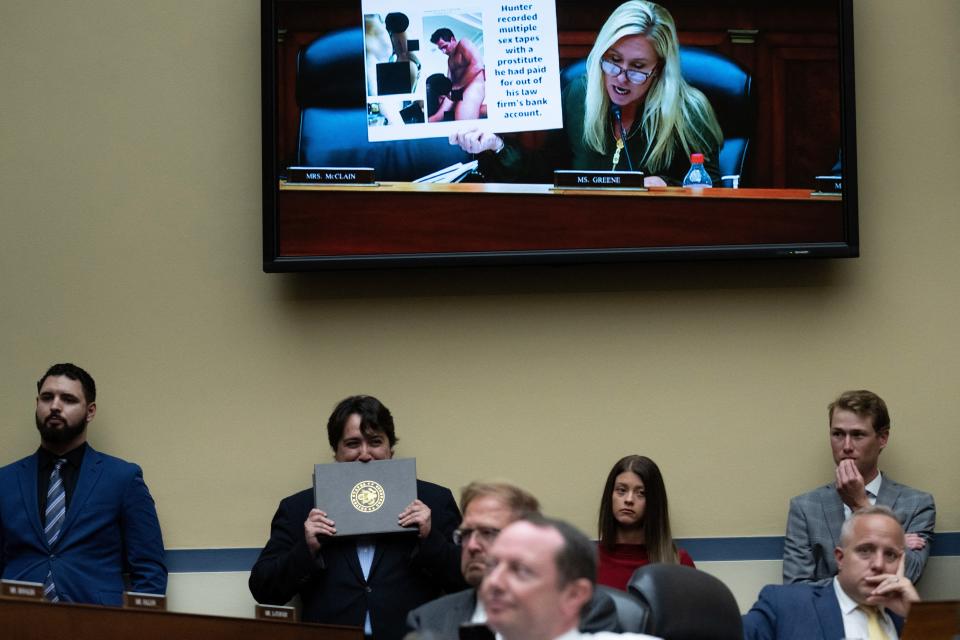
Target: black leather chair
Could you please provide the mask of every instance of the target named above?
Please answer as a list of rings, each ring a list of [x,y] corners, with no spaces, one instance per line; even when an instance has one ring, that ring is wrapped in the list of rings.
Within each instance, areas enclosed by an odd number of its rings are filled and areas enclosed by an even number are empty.
[[[648,609],[644,604],[630,593],[604,585],[595,585],[597,590],[608,595],[614,603],[616,608],[619,632],[632,632],[639,633],[644,631],[648,618]]]
[[[688,83],[703,92],[712,105],[724,135],[724,142],[719,154],[718,163],[724,186],[738,187],[744,169],[746,157],[755,122],[755,98],[753,94],[751,75],[737,63],[723,55],[706,49],[680,45],[681,74]],[[580,60],[568,66],[561,74],[561,85],[565,87],[568,82],[585,73],[586,61]]]
[[[628,583],[628,590],[648,607],[649,614],[644,632],[668,640],[742,640],[743,636],[741,617],[735,598],[728,588],[717,578],[697,569],[681,565],[651,564],[637,569]]]
[[[374,167],[378,181],[410,181],[456,163],[469,161],[471,157],[458,147],[450,145],[446,138],[439,138],[378,142],[368,142],[363,32],[359,27],[326,34],[304,47],[298,54],[296,96],[300,111],[297,163],[304,166]]]

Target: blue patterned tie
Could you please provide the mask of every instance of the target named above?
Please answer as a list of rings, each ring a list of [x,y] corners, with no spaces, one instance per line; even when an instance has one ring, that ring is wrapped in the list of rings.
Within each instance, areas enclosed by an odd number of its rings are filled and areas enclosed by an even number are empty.
[[[61,467],[66,463],[66,459],[58,459],[55,464],[50,476],[45,515],[45,534],[48,543],[52,550],[59,537],[66,512],[65,491],[60,473]],[[57,603],[60,599],[53,581],[52,570],[49,570],[44,583],[44,597],[50,601]]]

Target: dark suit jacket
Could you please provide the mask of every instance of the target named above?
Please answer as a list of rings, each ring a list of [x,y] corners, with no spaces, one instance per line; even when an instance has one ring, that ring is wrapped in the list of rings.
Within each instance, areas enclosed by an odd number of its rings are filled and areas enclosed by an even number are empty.
[[[355,538],[331,538],[324,541],[317,557],[312,557],[304,537],[303,524],[313,506],[313,489],[308,489],[283,499],[273,519],[270,539],[253,567],[249,581],[250,591],[259,603],[284,604],[298,594],[301,599],[303,620],[312,622],[363,626],[365,614],[369,609],[374,634],[378,640],[402,639],[405,617],[410,610],[443,594],[465,588],[459,565],[460,548],[452,543],[452,534],[461,521],[459,511],[449,489],[430,483],[417,480],[417,495],[431,510],[431,534],[421,541],[414,532],[382,535],[375,539],[376,548],[368,579],[364,580],[357,554]]]
[[[471,620],[477,601],[477,592],[474,587],[466,590],[444,596],[419,607],[410,612],[407,618],[407,631],[429,632],[429,637],[441,640],[457,640],[459,636],[459,627]],[[582,617],[579,627],[579,631],[591,633],[602,631],[620,632],[615,604],[609,595],[595,589],[592,599]]]
[[[0,469],[0,570],[4,579],[44,582],[47,572],[51,571],[62,601],[120,606],[125,587],[123,573],[129,572],[129,590],[158,594],[166,593],[167,576],[161,532],[153,500],[144,482],[140,466],[99,452],[88,446],[79,473],[76,486],[58,539],[52,549],[47,543],[39,515],[37,477],[38,455],[34,454]]]
[[[845,637],[843,620],[832,581],[825,585],[794,584],[790,585],[771,585],[763,588],[757,601],[748,613],[743,616],[744,640],[839,640]],[[898,632],[902,629],[903,619],[891,613],[891,617]]]
[[[845,519],[843,505],[833,482],[790,500],[784,548],[783,571],[784,583],[803,582],[827,584],[838,571],[833,551],[839,544],[840,530]],[[919,580],[927,560],[933,538],[936,512],[933,497],[928,493],[922,492],[896,482],[884,474],[876,503],[890,507],[907,533],[917,533],[927,540],[927,545],[921,550],[907,550],[905,573],[914,583]]]

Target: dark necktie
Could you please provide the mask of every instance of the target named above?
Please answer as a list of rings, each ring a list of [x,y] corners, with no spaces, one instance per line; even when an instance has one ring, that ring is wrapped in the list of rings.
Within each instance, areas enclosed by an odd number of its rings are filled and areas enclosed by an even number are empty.
[[[66,505],[65,500],[66,496],[60,471],[62,466],[66,463],[66,459],[58,459],[55,464],[50,476],[45,515],[45,534],[48,544],[52,550],[59,537],[62,525],[65,517]],[[53,580],[52,570],[49,570],[44,583],[44,598],[57,603],[60,599]]]

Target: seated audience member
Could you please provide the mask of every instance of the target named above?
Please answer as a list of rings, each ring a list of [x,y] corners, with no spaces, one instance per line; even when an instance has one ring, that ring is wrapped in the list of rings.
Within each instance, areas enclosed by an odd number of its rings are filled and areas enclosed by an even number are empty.
[[[458,639],[460,626],[466,623],[486,623],[486,613],[477,598],[477,589],[482,581],[488,558],[487,552],[501,530],[524,515],[538,513],[539,505],[536,498],[519,487],[504,483],[485,483],[473,482],[463,489],[460,503],[463,510],[463,521],[454,538],[462,545],[461,570],[466,582],[473,588],[445,596],[414,609],[407,618],[408,629],[437,638]],[[618,631],[615,605],[609,596],[597,591],[590,601],[579,626],[581,631]]]
[[[677,548],[672,539],[669,521],[667,497],[662,476],[655,462],[645,456],[631,455],[619,460],[610,471],[604,488],[600,505],[598,526],[599,548],[597,583],[624,590],[632,574],[638,567],[651,563],[683,564],[694,568],[694,562],[686,551]]]
[[[460,514],[449,489],[417,479],[417,498],[397,516],[401,526],[417,525],[419,533],[343,538],[336,536],[336,523],[313,504],[313,489],[307,489],[282,500],[272,522],[270,538],[253,567],[248,585],[258,603],[283,604],[300,595],[304,621],[364,627],[366,636],[375,636],[378,640],[402,638],[406,614],[414,608],[447,592],[465,588],[459,569],[459,549],[451,539],[460,521]],[[352,396],[339,403],[329,418],[326,432],[337,463],[361,463],[392,458],[396,439],[392,414],[379,400],[370,396]]]
[[[906,577],[915,582],[920,578],[929,554],[929,546],[933,538],[936,511],[932,495],[896,482],[878,470],[878,460],[890,437],[890,419],[886,405],[880,397],[868,390],[847,391],[828,406],[829,436],[837,474],[834,481],[790,500],[784,548],[783,569],[784,583],[807,582],[826,584],[835,575],[837,568],[832,550],[844,521],[855,510],[875,504],[889,506],[906,532]]]
[[[904,575],[906,538],[897,518],[889,508],[877,505],[860,509],[842,525],[840,545],[833,550],[839,573],[824,585],[799,584],[766,586],[760,593],[759,599],[743,618],[745,640],[838,640],[842,638],[861,638],[873,640],[896,640],[912,603],[918,601],[919,597],[911,581]]]
[[[658,4],[642,0],[629,0],[614,10],[600,30],[586,61],[586,75],[571,81],[562,94],[563,131],[552,137],[543,153],[530,153],[494,134],[475,129],[465,129],[450,136],[450,142],[478,156],[481,171],[491,180],[530,182],[551,182],[553,169],[644,171],[646,186],[680,185],[690,166],[690,153],[704,153],[706,168],[715,185],[719,183],[718,154],[724,138],[712,107],[704,94],[682,78],[676,27],[672,15]]]
[[[36,453],[0,469],[0,573],[3,579],[43,583],[46,600],[120,606],[124,590],[163,595],[166,589],[167,578],[162,537],[155,506],[139,466],[94,450],[87,442],[87,427],[97,413],[95,380],[86,371],[68,362],[51,366],[37,383],[35,422],[42,441]]]
[[[531,514],[509,525],[499,534],[488,552],[487,569],[479,590],[480,601],[486,612],[488,625],[505,640],[543,640],[587,638],[608,639],[653,638],[645,634],[600,632],[595,634],[578,632],[582,609],[590,600],[595,585],[596,553],[594,544],[575,528],[564,522]]]

